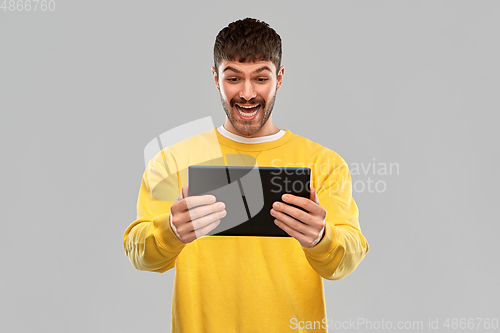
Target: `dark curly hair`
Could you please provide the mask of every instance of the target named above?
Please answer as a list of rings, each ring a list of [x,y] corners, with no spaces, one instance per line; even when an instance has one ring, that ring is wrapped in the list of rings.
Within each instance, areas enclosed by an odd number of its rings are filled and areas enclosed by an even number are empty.
[[[231,23],[219,32],[216,38],[214,46],[214,66],[218,74],[218,67],[223,59],[229,61],[251,62],[262,61],[272,61],[275,65],[277,74],[281,65],[282,49],[282,44],[280,36],[265,22],[251,18],[246,18]]]

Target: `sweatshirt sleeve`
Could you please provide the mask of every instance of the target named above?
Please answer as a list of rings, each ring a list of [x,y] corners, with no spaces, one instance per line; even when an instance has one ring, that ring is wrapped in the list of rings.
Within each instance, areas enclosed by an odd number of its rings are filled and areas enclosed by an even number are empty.
[[[162,273],[174,267],[176,259],[186,244],[179,240],[172,229],[170,223],[170,207],[180,191],[179,180],[179,175],[174,169],[172,173],[167,172],[162,155],[158,155],[150,161],[143,175],[137,203],[137,218],[125,231],[123,238],[125,252],[135,269]]]
[[[333,280],[338,280],[352,273],[369,251],[369,246],[367,241],[361,232],[359,221],[359,214],[357,206],[352,196],[352,187],[351,176],[347,165],[344,160],[340,158],[342,162],[336,167],[332,171],[321,184],[317,190],[320,205],[327,210],[325,229],[323,238],[318,244],[311,248],[303,248],[305,254],[308,261],[314,270],[321,276],[326,279]]]

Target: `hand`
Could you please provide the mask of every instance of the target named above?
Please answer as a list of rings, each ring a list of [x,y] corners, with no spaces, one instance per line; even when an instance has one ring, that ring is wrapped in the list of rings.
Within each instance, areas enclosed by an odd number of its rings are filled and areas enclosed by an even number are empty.
[[[301,245],[305,248],[309,248],[319,236],[325,225],[325,221],[327,212],[324,208],[320,206],[319,200],[315,189],[311,188],[310,195],[310,199],[289,194],[283,194],[282,199],[287,203],[275,202],[271,211],[271,215],[275,217],[275,224],[292,237],[298,240]],[[307,212],[301,210],[295,207],[288,205],[288,203],[298,206],[306,210]]]
[[[216,202],[216,198],[212,195],[194,196],[188,198],[188,186],[183,186],[181,194],[171,206],[170,210],[172,218],[172,223],[175,227],[181,241],[185,243],[189,243],[205,235],[217,227],[220,223],[220,219],[226,215],[225,206],[223,202]]]

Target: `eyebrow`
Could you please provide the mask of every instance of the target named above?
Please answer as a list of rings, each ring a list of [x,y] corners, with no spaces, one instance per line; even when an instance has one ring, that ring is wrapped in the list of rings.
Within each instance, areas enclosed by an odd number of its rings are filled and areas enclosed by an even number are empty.
[[[252,74],[257,73],[259,73],[266,70],[272,73],[272,71],[268,66],[264,66],[254,71]],[[235,72],[239,74],[242,74],[242,72],[230,66],[228,66],[222,71],[225,72],[226,70],[230,70]]]

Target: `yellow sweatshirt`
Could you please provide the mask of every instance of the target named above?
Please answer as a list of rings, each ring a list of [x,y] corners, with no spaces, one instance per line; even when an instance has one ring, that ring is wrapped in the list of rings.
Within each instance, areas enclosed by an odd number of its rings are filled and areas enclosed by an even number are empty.
[[[341,279],[352,272],[370,250],[367,241],[361,232],[358,220],[358,209],[352,197],[351,177],[346,162],[335,152],[296,134],[287,129],[285,135],[275,141],[253,144],[240,143],[226,138],[214,128],[161,150],[149,163],[144,173],[138,199],[136,220],[127,228],[123,237],[125,252],[136,269],[162,273],[176,266],[173,295],[171,332],[180,332],[327,332],[327,322],[322,278],[333,280]],[[303,248],[298,241],[291,237],[206,236],[187,244],[179,240],[170,227],[170,207],[187,181],[187,166],[200,164],[211,165],[254,166],[255,162],[260,167],[308,167],[312,169],[311,186],[316,189],[321,206],[327,210],[324,238],[314,248]]]

